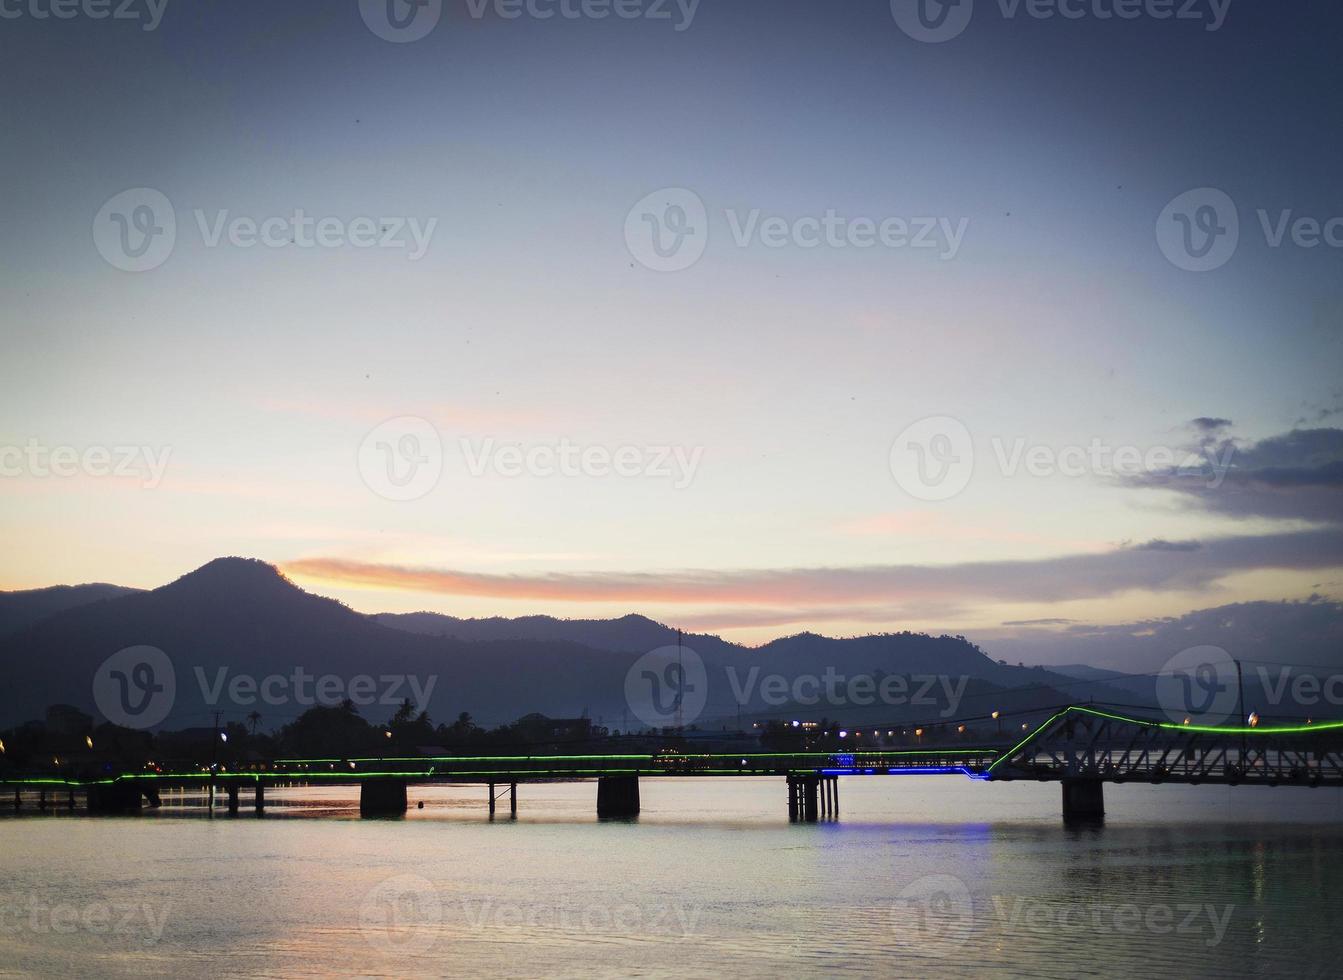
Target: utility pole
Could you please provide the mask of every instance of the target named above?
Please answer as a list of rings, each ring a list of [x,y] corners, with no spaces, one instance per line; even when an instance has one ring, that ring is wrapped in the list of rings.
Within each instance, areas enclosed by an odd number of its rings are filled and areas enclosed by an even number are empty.
[[[208,812],[213,816],[215,791],[215,785],[218,757],[218,749],[220,738],[220,728],[219,730],[221,712],[217,710],[214,713],[214,728],[212,740],[212,761],[208,792]]]
[[[682,648],[682,630],[678,627],[677,633],[678,667],[675,722],[677,731],[681,733],[683,721],[684,674]]]
[[[1241,661],[1237,658],[1234,662],[1237,670],[1238,686],[1239,720],[1239,724],[1242,729],[1241,764],[1241,769],[1245,770],[1245,760],[1247,748],[1247,736],[1244,729],[1248,722],[1245,712],[1244,691]]]

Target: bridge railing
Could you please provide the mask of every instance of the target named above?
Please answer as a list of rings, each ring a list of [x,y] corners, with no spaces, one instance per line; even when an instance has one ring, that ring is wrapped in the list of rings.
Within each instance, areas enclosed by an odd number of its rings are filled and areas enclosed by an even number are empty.
[[[1054,715],[987,767],[990,779],[1048,779],[1093,778],[1111,781],[1258,783],[1270,784],[1343,785],[1343,722],[1258,727],[1193,725],[1125,716],[1089,707],[1072,706]]]

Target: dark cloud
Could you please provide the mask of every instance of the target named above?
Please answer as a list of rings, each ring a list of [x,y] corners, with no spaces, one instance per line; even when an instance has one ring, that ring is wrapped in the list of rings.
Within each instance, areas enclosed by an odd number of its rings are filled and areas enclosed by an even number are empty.
[[[1229,419],[1214,417],[1199,417],[1190,421],[1191,427],[1201,434],[1213,435],[1218,434],[1232,426],[1233,422]]]
[[[1295,430],[1256,442],[1242,444],[1230,438],[1205,442],[1198,447],[1195,461],[1188,465],[1122,479],[1130,487],[1168,490],[1181,494],[1190,505],[1227,516],[1307,520],[1320,523],[1343,524],[1343,428],[1315,428]],[[1220,422],[1225,420],[1194,420]]]
[[[1209,645],[1223,648],[1233,657],[1248,662],[1343,669],[1343,603],[1318,596],[1296,601],[1258,601],[1232,604],[1196,610],[1182,616],[1106,625],[1071,625],[1062,630],[1019,628],[1009,633],[972,635],[992,656],[1031,663],[1062,664],[1078,663],[1135,673],[1156,672],[1173,655],[1192,646]]]
[[[1171,541],[1163,539],[1152,539],[1147,542],[1134,546],[1136,550],[1176,552],[1191,552],[1199,550],[1202,546],[1200,542],[1192,540],[1186,541]]]
[[[722,605],[745,609],[859,608],[873,604],[898,604],[912,608],[983,601],[1048,602],[1110,596],[1131,590],[1178,591],[1207,589],[1234,572],[1270,569],[1312,570],[1343,567],[1343,527],[1263,535],[1210,538],[1193,547],[1121,547],[1108,552],[1038,559],[968,562],[945,565],[892,565],[744,570],[705,570],[507,575],[398,566],[327,558],[299,560],[283,566],[287,573],[310,580],[466,596],[561,601]]]

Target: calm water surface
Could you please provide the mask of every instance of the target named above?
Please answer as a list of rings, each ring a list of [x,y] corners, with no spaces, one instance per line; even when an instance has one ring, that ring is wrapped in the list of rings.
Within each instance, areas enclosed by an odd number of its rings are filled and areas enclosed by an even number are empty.
[[[0,974],[29,976],[378,975],[776,977],[787,974],[957,978],[984,971],[1035,977],[1339,976],[1343,963],[1343,794],[1327,790],[1151,786],[1106,787],[1109,817],[1103,828],[1069,829],[1061,825],[1057,785],[976,783],[956,777],[844,778],[839,822],[789,826],[782,780],[643,780],[643,812],[637,822],[596,822],[594,784],[523,785],[518,820],[486,820],[484,787],[415,788],[406,820],[358,820],[353,790],[272,790],[267,817],[205,818],[200,810],[172,808],[132,819],[25,815],[0,819]]]

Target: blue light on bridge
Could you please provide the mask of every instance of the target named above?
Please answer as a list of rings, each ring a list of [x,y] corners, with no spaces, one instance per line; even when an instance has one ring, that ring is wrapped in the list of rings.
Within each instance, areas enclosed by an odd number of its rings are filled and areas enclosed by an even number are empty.
[[[905,767],[887,768],[880,774],[901,775],[946,775],[959,774],[974,779],[982,779],[987,777],[964,766],[929,766],[927,767]],[[824,775],[869,775],[878,774],[878,770],[869,768],[863,769],[849,768],[827,768],[819,771]]]

